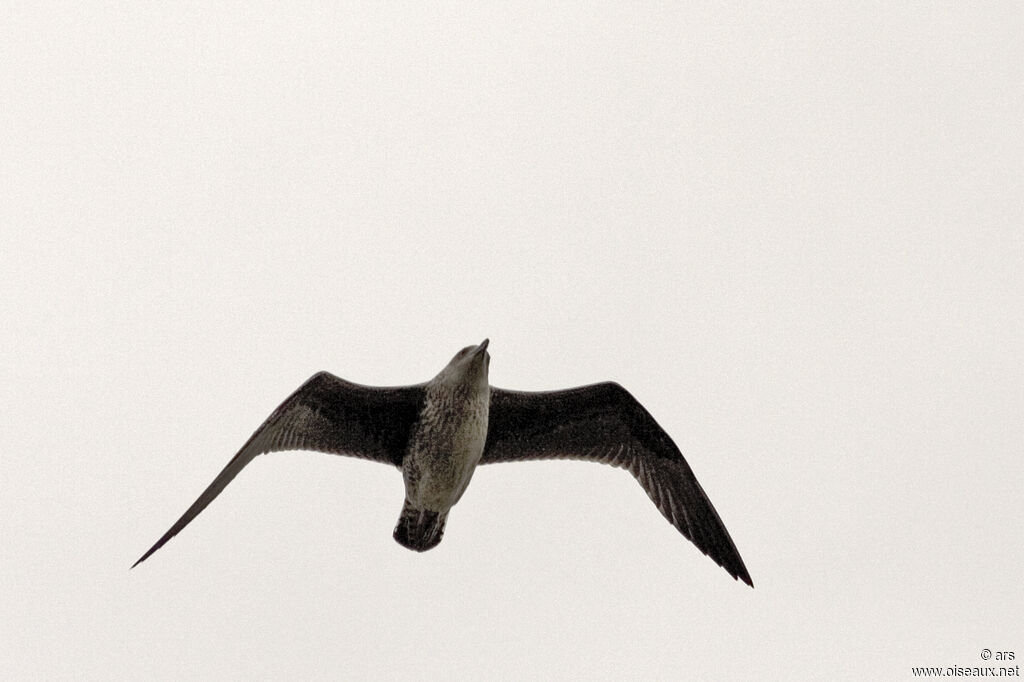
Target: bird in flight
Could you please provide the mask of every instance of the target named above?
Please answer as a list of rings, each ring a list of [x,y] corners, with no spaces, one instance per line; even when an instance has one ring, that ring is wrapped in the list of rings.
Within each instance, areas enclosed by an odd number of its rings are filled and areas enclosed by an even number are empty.
[[[725,526],[676,445],[643,406],[617,383],[609,382],[562,390],[533,392],[499,389],[488,384],[488,340],[460,350],[436,377],[424,383],[398,387],[373,387],[351,383],[324,371],[313,375],[275,410],[185,513],[132,567],[148,558],[200,514],[244,467],[260,454],[297,449],[358,457],[392,465],[402,470],[406,497],[394,534],[395,540],[409,549],[426,552],[441,541],[448,514],[464,493],[477,465],[538,459],[582,459],[627,469],[637,480],[665,518],[690,541],[734,577],[752,586],[751,578]]]

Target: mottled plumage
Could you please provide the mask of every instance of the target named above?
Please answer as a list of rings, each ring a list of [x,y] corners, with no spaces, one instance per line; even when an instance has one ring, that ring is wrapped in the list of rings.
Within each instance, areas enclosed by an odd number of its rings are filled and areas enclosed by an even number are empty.
[[[401,387],[372,387],[353,384],[323,371],[313,376],[272,413],[185,514],[134,565],[143,561],[191,522],[251,460],[260,454],[293,449],[304,449],[366,458],[401,468],[407,495],[393,536],[399,543],[418,551],[430,549],[441,541],[448,513],[462,496],[478,464],[556,458],[588,460],[624,468],[635,477],[667,520],[732,576],[752,585],[751,578],[725,527],[678,448],[647,411],[623,387],[611,382],[557,391],[527,392],[498,389],[488,385],[488,341],[462,349],[432,381]]]

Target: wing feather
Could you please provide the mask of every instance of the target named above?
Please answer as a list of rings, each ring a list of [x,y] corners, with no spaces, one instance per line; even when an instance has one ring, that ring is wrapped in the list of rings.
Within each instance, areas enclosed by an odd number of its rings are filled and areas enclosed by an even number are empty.
[[[281,404],[253,434],[208,487],[175,523],[132,567],[142,562],[183,529],[214,500],[242,469],[260,454],[297,449],[309,450],[364,458],[400,467],[413,424],[418,414],[424,393],[423,385],[384,388],[365,386],[346,381],[326,372],[320,372],[309,379]]]
[[[661,513],[677,530],[734,577],[752,586],[751,578],[725,526],[676,445],[641,404],[619,384],[608,382],[577,388],[546,392],[509,391],[492,387],[487,440],[481,462],[488,463],[556,458],[589,460],[627,469],[642,486]]]

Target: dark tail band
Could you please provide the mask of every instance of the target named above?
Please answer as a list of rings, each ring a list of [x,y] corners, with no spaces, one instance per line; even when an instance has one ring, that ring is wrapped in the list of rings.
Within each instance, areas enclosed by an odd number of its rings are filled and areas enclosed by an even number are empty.
[[[398,543],[412,550],[421,552],[429,550],[441,542],[448,512],[439,513],[427,510],[420,510],[413,507],[406,501],[399,520],[394,531],[393,537]]]

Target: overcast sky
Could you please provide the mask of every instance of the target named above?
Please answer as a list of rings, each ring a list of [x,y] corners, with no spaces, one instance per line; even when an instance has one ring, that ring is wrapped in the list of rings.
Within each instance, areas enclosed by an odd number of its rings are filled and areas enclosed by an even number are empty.
[[[911,666],[979,666],[983,648],[1024,656],[1024,363],[1024,53],[1021,3],[675,4],[405,4],[5,3],[0,22],[0,487],[0,677],[7,679],[912,679]],[[390,538],[404,498],[400,473],[374,463],[298,451],[257,458],[189,528],[134,571],[127,568],[174,522],[278,403],[318,369],[366,384],[410,384],[431,378],[458,348],[490,338],[492,385],[543,390],[614,379],[632,391],[679,445],[730,530],[757,588],[736,582],[670,527],[627,472],[575,461],[496,465],[479,469],[435,551],[412,554]]]

